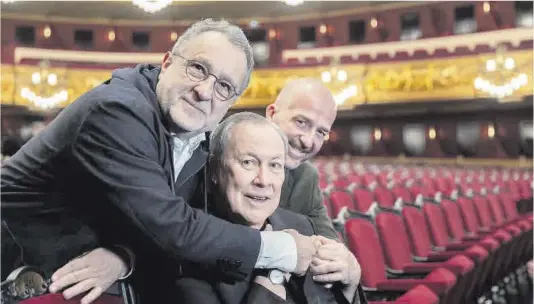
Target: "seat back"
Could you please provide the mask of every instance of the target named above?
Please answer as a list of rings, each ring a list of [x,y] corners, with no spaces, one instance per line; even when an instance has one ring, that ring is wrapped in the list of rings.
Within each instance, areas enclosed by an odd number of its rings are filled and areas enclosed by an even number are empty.
[[[362,287],[372,288],[376,288],[377,284],[385,280],[386,279],[385,270],[386,269],[380,241],[373,224],[369,221],[365,219],[355,218],[350,218],[345,224],[345,235],[348,246],[351,251],[355,256],[360,264],[366,266],[361,268],[362,273],[361,280]]]
[[[379,186],[374,190],[374,194],[379,205],[385,207],[393,207],[395,202],[395,198],[393,194],[388,189],[383,187],[384,186]]]
[[[362,182],[362,177],[359,175],[355,173],[351,173],[347,176],[347,180],[352,183],[359,184],[363,183]]]
[[[509,195],[505,193],[501,193],[503,194],[498,194],[499,201],[503,210],[507,220],[512,220],[518,218],[518,214],[515,200]]]
[[[464,197],[460,197],[457,201],[463,221],[464,225],[466,231],[472,233],[477,233],[479,228],[479,224],[477,219],[475,210],[474,205],[471,199]]]
[[[347,207],[349,209],[354,210],[354,203],[349,193],[344,191],[333,191],[330,195],[332,217],[334,218],[338,216],[339,213],[343,207]]]
[[[350,181],[343,177],[339,177],[333,181],[333,186],[334,184],[335,189],[343,190],[347,188],[350,184]]]
[[[331,205],[329,198],[325,195],[323,195],[323,204],[325,207],[328,215],[331,219],[333,217]]]
[[[442,200],[441,205],[443,213],[444,213],[448,229],[449,229],[449,235],[455,240],[462,240],[465,234],[465,230],[463,220],[462,220],[458,204],[454,202],[447,200]]]
[[[499,226],[505,223],[505,217],[500,203],[498,200],[497,196],[493,194],[486,195],[486,199],[488,203],[489,209],[494,220],[495,224]]]
[[[393,194],[397,197],[400,197],[403,201],[404,202],[409,203],[413,203],[414,202],[414,198],[410,192],[406,187],[402,186],[397,186],[392,189]]]
[[[444,214],[440,207],[436,204],[430,203],[425,203],[423,206],[423,213],[425,216],[428,225],[431,238],[432,242],[435,246],[442,247],[446,246],[450,241],[450,239]]]
[[[476,213],[478,217],[479,222],[482,227],[488,227],[488,228],[493,226],[493,222],[487,201],[482,196],[478,195],[476,195],[473,199],[473,205]]]
[[[402,271],[405,264],[412,262],[412,259],[409,240],[405,225],[400,215],[396,214],[392,212],[387,211],[385,212],[378,213],[375,219],[376,223],[377,231],[381,241],[386,264],[390,269],[397,271]]]
[[[453,189],[450,184],[448,179],[444,177],[438,177],[435,182],[436,184],[436,190],[448,196]]]
[[[374,197],[373,193],[366,189],[360,188],[356,188],[353,190],[354,200],[354,206],[356,211],[365,212],[366,212],[374,201]]]
[[[404,206],[402,213],[406,226],[413,254],[418,257],[427,257],[429,253],[432,249],[430,241],[430,237],[427,225],[426,224],[424,216],[416,207],[410,206]]]

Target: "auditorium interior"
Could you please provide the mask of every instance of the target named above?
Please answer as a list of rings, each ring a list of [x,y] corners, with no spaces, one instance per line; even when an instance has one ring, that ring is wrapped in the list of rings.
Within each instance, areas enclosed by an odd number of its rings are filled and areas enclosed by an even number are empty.
[[[319,184],[328,213],[340,237],[358,260],[362,270],[361,283],[369,303],[533,303],[533,281],[526,264],[533,259],[532,228],[533,186],[533,1],[326,1],[289,0],[279,1],[179,1],[165,0],[42,1],[2,0],[1,7],[1,156],[3,163],[82,94],[107,80],[114,69],[145,63],[161,64],[162,56],[192,22],[204,18],[224,18],[240,26],[252,44],[255,64],[249,85],[228,113],[250,111],[263,115],[287,81],[301,77],[318,78],[332,91],[339,113],[327,140],[312,161],[319,173]],[[441,268],[450,269],[456,276],[444,284],[434,281]],[[433,299],[422,299],[413,286],[425,285],[437,296]],[[496,242],[484,242],[489,235]]]

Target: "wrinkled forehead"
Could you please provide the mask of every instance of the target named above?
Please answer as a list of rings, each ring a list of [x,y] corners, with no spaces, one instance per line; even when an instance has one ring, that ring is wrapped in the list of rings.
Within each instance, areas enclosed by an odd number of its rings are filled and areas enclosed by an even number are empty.
[[[250,155],[263,159],[285,158],[285,147],[284,142],[280,134],[268,123],[255,123],[243,122],[233,127],[229,135],[229,141],[226,146],[227,151],[225,151],[227,155],[231,153],[235,156]]]

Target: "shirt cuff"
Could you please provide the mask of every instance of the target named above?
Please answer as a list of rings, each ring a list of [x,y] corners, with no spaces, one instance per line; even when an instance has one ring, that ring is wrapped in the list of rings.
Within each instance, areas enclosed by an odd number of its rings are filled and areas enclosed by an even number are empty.
[[[297,263],[297,249],[296,244],[292,236],[287,233],[279,231],[263,231],[260,233],[261,237],[261,244],[259,256],[254,268],[267,269],[278,269],[284,272],[292,272],[296,269]]]

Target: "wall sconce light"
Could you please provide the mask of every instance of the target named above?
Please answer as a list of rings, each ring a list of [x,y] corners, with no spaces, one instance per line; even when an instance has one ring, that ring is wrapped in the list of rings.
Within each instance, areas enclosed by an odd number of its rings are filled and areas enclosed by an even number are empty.
[[[273,40],[277,38],[277,31],[274,29],[270,29],[268,32],[268,36],[270,40]]]
[[[171,42],[172,40],[173,42],[177,40],[178,36],[177,32],[172,32],[170,35]]]
[[[436,137],[436,131],[434,127],[431,127],[428,132],[428,135],[431,140],[434,140]]]
[[[380,129],[376,128],[374,131],[374,139],[377,141],[381,140],[382,136],[382,133]]]
[[[51,35],[51,30],[50,26],[46,25],[43,31],[43,35],[45,38],[49,38]]]
[[[483,9],[484,13],[489,13],[491,10],[491,6],[489,2],[485,1],[483,4]]]
[[[323,35],[327,33],[327,26],[325,24],[321,24],[319,28],[319,32]]]
[[[493,138],[495,135],[495,129],[493,125],[489,123],[487,133],[489,138]]]
[[[376,28],[378,26],[378,22],[376,18],[372,18],[370,22],[370,26],[373,28]]]
[[[115,31],[111,30],[108,33],[108,40],[110,41],[114,41],[116,37]]]

